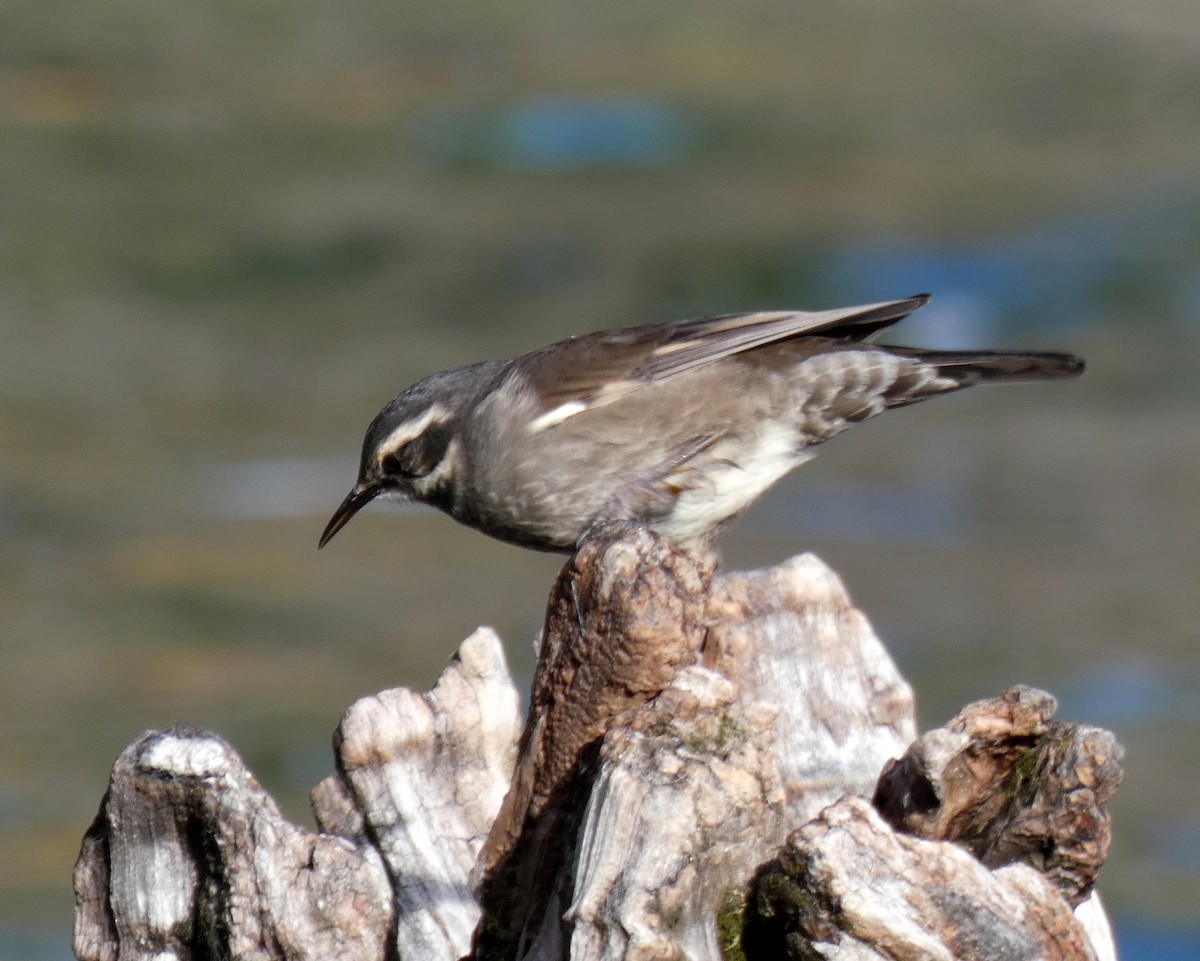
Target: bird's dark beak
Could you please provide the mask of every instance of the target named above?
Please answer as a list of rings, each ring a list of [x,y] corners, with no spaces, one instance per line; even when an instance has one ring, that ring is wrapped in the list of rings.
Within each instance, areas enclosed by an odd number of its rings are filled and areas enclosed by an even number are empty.
[[[381,492],[381,488],[375,484],[360,483],[355,486],[342,502],[335,512],[325,528],[319,541],[318,549],[323,548],[333,537],[356,513],[373,499]]]

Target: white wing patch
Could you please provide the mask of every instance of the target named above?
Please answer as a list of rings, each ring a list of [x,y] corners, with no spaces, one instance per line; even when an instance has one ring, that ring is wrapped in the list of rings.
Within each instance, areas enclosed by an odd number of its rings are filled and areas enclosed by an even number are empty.
[[[568,401],[559,405],[542,414],[530,423],[528,429],[529,433],[537,433],[562,422],[579,413],[586,411],[590,405],[582,401]]]

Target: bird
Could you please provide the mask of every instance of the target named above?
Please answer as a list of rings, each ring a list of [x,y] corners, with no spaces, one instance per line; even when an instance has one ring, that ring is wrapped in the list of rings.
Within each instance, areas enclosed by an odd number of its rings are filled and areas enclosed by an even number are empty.
[[[1030,381],[1073,377],[1084,371],[1084,359],[1069,353],[984,350],[938,350],[874,344],[875,336],[929,302],[929,294],[899,300],[824,311],[759,311],[605,330],[570,338],[513,358],[485,361],[429,375],[387,403],[366,429],[356,483],[331,517],[318,542],[323,548],[359,510],[377,497],[425,503],[494,538],[534,550],[571,553],[599,524],[638,522],[686,549],[705,550],[719,530],[786,474],[816,454],[816,447],[853,425],[887,411],[985,382]]]

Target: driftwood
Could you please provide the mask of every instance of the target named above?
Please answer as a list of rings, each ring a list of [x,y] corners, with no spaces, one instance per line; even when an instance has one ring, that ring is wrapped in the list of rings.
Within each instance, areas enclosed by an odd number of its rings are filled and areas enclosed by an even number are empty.
[[[144,734],[122,754],[76,867],[76,954],[82,959],[190,958],[321,959],[703,959],[1114,958],[1111,937],[1092,888],[1110,838],[1106,805],[1120,780],[1120,748],[1106,731],[1052,721],[1053,698],[1025,688],[968,707],[946,727],[916,738],[911,692],[834,574],[808,554],[769,571],[725,575],[640,528],[613,528],[593,535],[564,568],[552,590],[525,729],[497,637],[483,628],[467,639],[433,691],[421,696],[400,688],[364,699],[349,709],[335,739],[339,772],[312,792],[319,834],[287,823],[230,747],[213,734],[187,727]]]

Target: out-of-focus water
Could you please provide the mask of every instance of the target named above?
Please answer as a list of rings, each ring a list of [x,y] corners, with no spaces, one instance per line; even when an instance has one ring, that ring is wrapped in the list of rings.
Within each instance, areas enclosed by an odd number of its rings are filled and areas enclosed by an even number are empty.
[[[1200,29],[1158,4],[1136,23],[1090,20],[1072,0],[1051,0],[1034,12],[955,2],[903,3],[865,20],[843,3],[763,4],[752,17],[702,5],[681,19],[633,9],[568,16],[478,8],[471,19],[365,0],[349,5],[262,6],[161,22],[150,8],[125,20],[98,8],[55,25],[34,12],[14,13],[0,44],[0,173],[13,190],[0,192],[0,844],[0,959],[67,957],[71,866],[116,754],[143,729],[194,720],[227,736],[294,819],[306,820],[305,791],[331,768],[329,736],[347,703],[389,685],[428,687],[462,638],[481,622],[500,629],[518,675],[529,678],[531,643],[558,560],[493,543],[432,512],[370,508],[318,556],[315,537],[353,479],[362,429],[384,400],[426,372],[597,328],[739,309],[830,306],[933,291],[934,302],[894,331],[895,343],[1079,350],[1091,363],[1083,381],[979,391],[890,415],[846,433],[749,512],[721,542],[728,566],[766,565],[812,549],[834,566],[916,687],[924,726],[1019,681],[1054,691],[1064,716],[1113,728],[1128,749],[1111,859],[1100,882],[1126,959],[1194,956],[1200,884],[1200,636],[1195,545],[1200,541],[1200,167]]]
[[[698,134],[695,118],[665,103],[641,98],[595,98],[539,97],[493,111],[474,111],[444,108],[420,119],[414,129],[417,146],[436,163],[450,167],[477,168],[544,173],[668,167],[680,163],[694,147]]]

